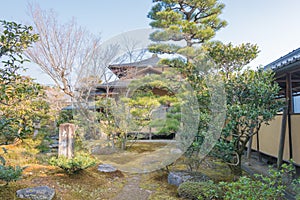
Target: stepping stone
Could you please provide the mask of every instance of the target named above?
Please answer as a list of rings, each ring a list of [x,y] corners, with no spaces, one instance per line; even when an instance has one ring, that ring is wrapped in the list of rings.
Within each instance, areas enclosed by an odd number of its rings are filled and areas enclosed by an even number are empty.
[[[16,191],[17,197],[22,198],[27,198],[33,200],[52,200],[55,195],[55,190],[47,186],[40,186],[32,188],[27,188]]]
[[[168,183],[172,185],[174,185],[178,187],[181,183],[188,181],[201,182],[210,180],[210,178],[204,174],[203,174],[199,172],[178,171],[173,171],[168,174]]]
[[[98,171],[103,172],[107,172],[105,173],[110,172],[115,172],[118,170],[116,168],[111,165],[107,164],[103,164],[98,166]]]

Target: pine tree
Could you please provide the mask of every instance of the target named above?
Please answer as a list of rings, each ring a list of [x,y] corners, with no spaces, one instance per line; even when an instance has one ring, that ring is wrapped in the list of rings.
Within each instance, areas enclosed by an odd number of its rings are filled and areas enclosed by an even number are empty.
[[[163,43],[153,44],[149,46],[149,50],[156,53],[180,54],[184,56],[188,59],[192,59],[196,52],[194,46],[201,44],[212,39],[215,35],[217,31],[226,26],[227,22],[219,18],[223,8],[224,8],[224,4],[218,3],[218,0],[153,0],[154,5],[148,15],[149,18],[153,20],[149,25],[158,30],[150,35],[150,39],[155,42],[176,41],[184,42],[184,45],[175,44],[171,43],[167,44]]]

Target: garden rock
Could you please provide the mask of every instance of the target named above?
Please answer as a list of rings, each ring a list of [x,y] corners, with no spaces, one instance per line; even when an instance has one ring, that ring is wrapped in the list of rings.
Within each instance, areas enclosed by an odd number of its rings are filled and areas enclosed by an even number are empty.
[[[103,172],[107,172],[105,173],[111,172],[115,172],[118,170],[116,168],[111,165],[107,164],[103,164],[98,166],[98,171]]]
[[[178,187],[181,183],[189,181],[198,182],[204,182],[210,180],[210,178],[204,174],[199,172],[195,172],[181,171],[173,171],[168,174],[168,183],[172,185],[174,185]]]
[[[37,187],[31,188],[27,188],[19,190],[16,192],[18,197],[21,198],[27,198],[33,200],[52,200],[55,195],[55,190],[47,186],[39,186]]]

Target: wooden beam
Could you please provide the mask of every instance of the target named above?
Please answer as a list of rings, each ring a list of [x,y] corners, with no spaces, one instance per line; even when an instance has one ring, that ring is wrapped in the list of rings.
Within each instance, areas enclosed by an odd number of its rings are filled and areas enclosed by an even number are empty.
[[[291,79],[291,82],[300,82],[300,79]],[[285,83],[287,81],[285,80],[276,80],[276,82]]]

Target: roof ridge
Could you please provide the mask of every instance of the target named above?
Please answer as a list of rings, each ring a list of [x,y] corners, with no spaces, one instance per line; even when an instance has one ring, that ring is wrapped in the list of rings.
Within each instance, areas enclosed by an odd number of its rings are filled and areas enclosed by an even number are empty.
[[[274,61],[268,64],[264,67],[266,69],[271,67],[277,64],[285,64],[281,62],[283,62],[290,58],[294,58],[294,56],[299,55],[300,55],[300,47],[296,49],[295,49],[292,51],[283,56],[282,56]]]
[[[110,64],[109,67],[115,67],[120,66],[118,67],[127,66],[133,66],[137,65],[137,66],[145,63],[145,67],[147,63],[148,62],[154,60],[157,64],[158,62],[161,58],[156,55],[158,54],[153,54],[151,57],[141,60],[135,62],[127,63],[114,64]],[[152,64],[154,63],[149,63]]]

